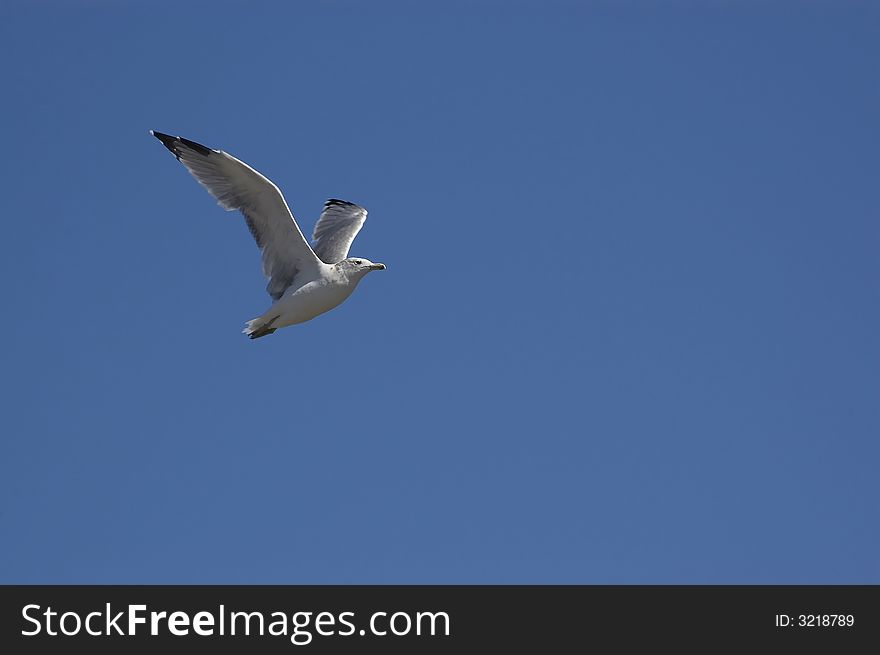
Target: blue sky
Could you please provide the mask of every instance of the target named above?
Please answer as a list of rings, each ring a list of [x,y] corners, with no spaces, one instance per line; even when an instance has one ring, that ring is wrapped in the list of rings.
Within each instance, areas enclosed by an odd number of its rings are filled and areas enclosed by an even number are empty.
[[[0,10],[5,238],[0,241],[4,318],[0,476],[0,582],[47,583],[880,583],[880,342],[878,190],[880,10],[869,2],[718,2],[356,3],[352,2],[6,3]],[[351,253],[386,263],[340,309],[252,342],[239,329],[268,307],[256,249],[240,216],[223,212],[154,138],[149,129],[183,135],[246,160],[279,184],[304,231],[310,232],[324,199],[337,196],[366,206],[371,214]]]

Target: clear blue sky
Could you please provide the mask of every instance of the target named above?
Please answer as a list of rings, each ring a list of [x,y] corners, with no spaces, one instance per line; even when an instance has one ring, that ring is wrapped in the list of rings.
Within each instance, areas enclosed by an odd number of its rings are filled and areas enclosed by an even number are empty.
[[[870,2],[641,2],[419,3],[289,2],[109,3],[5,3],[0,10],[0,74],[3,80],[2,392],[0,478],[0,582],[45,583],[880,583],[880,377],[879,8]],[[280,186],[304,230],[310,232],[324,199],[335,196],[365,205],[371,214],[351,253],[386,263],[340,309],[255,342],[239,334],[244,322],[268,308],[257,251],[240,216],[224,213],[147,130],[184,135],[247,160]]]

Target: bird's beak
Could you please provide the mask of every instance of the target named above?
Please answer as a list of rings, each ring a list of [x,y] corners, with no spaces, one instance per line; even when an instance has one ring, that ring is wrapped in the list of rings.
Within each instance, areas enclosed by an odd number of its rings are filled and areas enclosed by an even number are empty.
[[[370,268],[370,270],[385,270],[386,266],[382,263],[374,263]]]

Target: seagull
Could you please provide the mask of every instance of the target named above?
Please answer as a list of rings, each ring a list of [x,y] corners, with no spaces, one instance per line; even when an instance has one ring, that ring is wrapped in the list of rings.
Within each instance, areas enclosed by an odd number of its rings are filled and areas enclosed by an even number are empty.
[[[304,237],[278,187],[270,180],[243,162],[223,151],[212,149],[190,140],[150,130],[150,134],[156,137],[215,199],[223,209],[241,211],[262,255],[262,271],[269,281],[266,289],[274,303],[260,316],[247,322],[243,332],[253,340],[273,333],[278,329],[305,322],[336,307],[346,300],[368,272],[386,269],[384,264],[357,257],[348,257],[349,247],[367,219],[367,210],[353,203],[336,199],[327,200],[313,231],[311,247]]]

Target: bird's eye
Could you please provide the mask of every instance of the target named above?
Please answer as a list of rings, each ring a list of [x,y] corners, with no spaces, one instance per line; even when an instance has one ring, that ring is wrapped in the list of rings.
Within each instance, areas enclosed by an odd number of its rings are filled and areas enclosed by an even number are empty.
[[[361,260],[355,260],[355,262],[358,266],[359,265],[363,264],[363,261]]]

